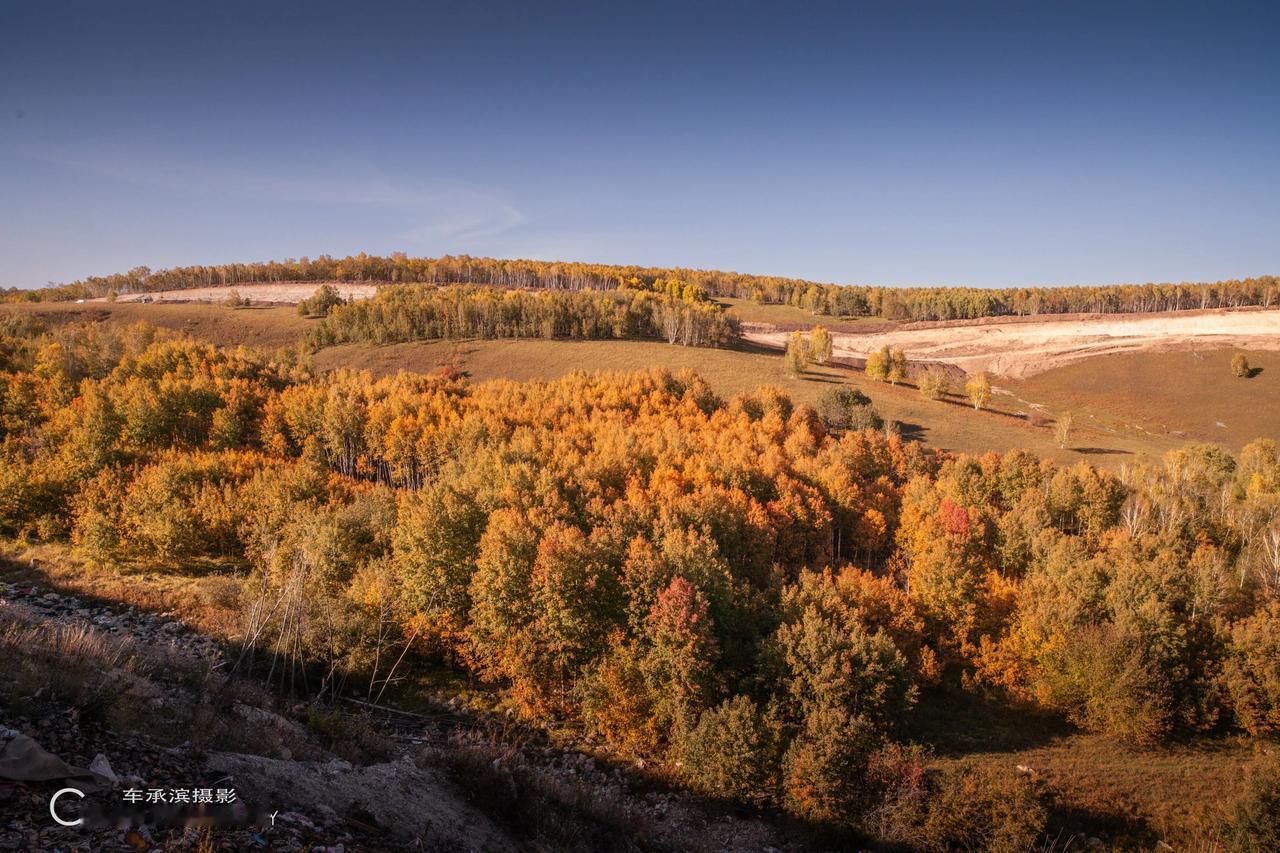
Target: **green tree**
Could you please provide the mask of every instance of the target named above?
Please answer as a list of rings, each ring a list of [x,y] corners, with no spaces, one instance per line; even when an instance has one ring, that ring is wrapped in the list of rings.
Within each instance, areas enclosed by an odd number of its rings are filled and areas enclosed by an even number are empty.
[[[743,799],[771,789],[778,763],[776,728],[760,711],[756,703],[746,696],[739,695],[703,712],[692,728],[679,735],[674,752],[681,764],[681,774],[692,787],[706,794]]]
[[[923,396],[931,400],[939,400],[945,397],[950,391],[950,381],[945,369],[938,365],[931,365],[920,375],[917,381],[918,389]]]

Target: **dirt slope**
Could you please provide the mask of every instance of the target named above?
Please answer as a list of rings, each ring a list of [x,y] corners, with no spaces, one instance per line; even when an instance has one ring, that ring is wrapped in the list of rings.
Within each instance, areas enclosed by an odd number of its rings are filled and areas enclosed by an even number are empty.
[[[863,334],[844,332],[833,332],[834,355],[839,358],[862,359],[881,346],[901,347],[912,361],[935,361],[954,365],[970,373],[985,371],[1000,376],[1023,378],[1090,357],[1120,353],[1213,347],[1238,347],[1244,349],[1280,350],[1280,310],[1260,310],[1176,312],[1138,315],[1109,315],[1014,322],[998,320],[959,324],[932,324],[926,328],[915,326]],[[755,344],[783,348],[788,333],[771,325],[748,323],[743,326],[744,337]]]

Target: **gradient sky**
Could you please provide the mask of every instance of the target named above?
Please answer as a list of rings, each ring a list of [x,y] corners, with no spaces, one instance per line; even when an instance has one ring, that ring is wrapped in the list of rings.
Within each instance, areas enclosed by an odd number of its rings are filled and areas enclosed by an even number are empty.
[[[399,251],[710,267],[855,283],[1007,285],[1209,280],[1280,272],[1280,4],[1083,2],[597,3],[60,2],[0,0],[0,285],[27,287],[134,267]]]

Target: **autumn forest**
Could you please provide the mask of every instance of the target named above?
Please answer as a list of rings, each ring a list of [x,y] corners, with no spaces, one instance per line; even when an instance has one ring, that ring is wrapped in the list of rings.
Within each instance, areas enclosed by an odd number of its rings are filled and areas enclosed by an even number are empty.
[[[1052,813],[1026,777],[1012,769],[932,768],[929,749],[911,736],[917,716],[960,695],[1034,712],[1142,749],[1212,733],[1264,739],[1280,732],[1280,460],[1275,442],[1260,438],[1237,454],[1200,444],[1108,472],[1084,463],[1062,467],[1018,450],[980,456],[946,453],[871,426],[860,430],[769,389],[722,400],[693,372],[575,373],[553,382],[472,382],[450,370],[376,378],[354,371],[316,372],[303,351],[227,349],[147,326],[58,325],[18,313],[0,315],[0,534],[23,541],[62,543],[99,570],[161,571],[216,565],[243,577],[243,632],[312,693],[337,693],[392,666],[463,673],[492,688],[520,719],[570,728],[624,760],[646,762],[704,796],[758,804],[855,837],[928,849],[1027,849],[1044,835]],[[366,302],[330,305],[309,332],[313,345],[458,336],[649,337],[697,346],[727,342],[734,330],[706,295],[762,288],[769,298],[804,301],[809,286],[715,274],[681,276],[696,287],[654,285],[641,270],[476,262],[504,285],[563,284],[543,293],[465,288],[388,288]],[[282,277],[442,280],[469,260],[363,259],[235,268],[237,282]],[[1039,311],[1197,298],[1193,290],[1040,294]],[[84,283],[76,292],[96,293],[226,279],[226,268]],[[1270,301],[1274,281],[1212,286],[1212,300]],[[1249,837],[1256,817],[1246,804],[1217,837]],[[884,297],[858,289],[859,307],[840,313],[883,312]],[[1013,310],[1009,294],[985,290],[983,312]]]

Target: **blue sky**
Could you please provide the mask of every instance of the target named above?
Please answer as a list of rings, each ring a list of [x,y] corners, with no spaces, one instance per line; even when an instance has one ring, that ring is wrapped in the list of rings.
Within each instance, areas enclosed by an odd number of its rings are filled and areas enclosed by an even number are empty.
[[[60,3],[6,0],[0,6],[0,286],[34,286],[122,269],[349,253],[458,254],[710,267],[856,283],[1009,285],[1205,280],[1280,272],[1280,4],[1076,3],[661,3]]]

